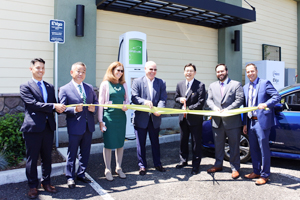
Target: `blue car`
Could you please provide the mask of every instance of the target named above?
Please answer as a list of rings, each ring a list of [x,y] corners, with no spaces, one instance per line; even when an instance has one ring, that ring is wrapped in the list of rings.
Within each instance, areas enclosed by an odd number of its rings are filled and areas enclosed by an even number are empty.
[[[296,84],[284,88],[279,91],[279,93],[281,96],[281,102],[274,107],[277,125],[271,128],[271,131],[269,141],[271,152],[271,156],[275,157],[293,159],[300,159],[300,84]],[[214,148],[214,143],[212,130],[211,125],[211,120],[203,121],[203,146],[209,148]],[[243,134],[242,133],[240,143],[240,156],[241,162],[246,162],[251,159],[250,148],[248,136]],[[230,149],[227,141],[224,148],[225,153],[225,160],[229,160],[230,154]]]

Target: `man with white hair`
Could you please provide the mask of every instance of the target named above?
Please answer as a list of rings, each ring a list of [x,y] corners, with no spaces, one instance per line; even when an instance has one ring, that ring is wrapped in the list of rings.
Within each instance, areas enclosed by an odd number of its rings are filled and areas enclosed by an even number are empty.
[[[140,175],[145,175],[147,166],[146,157],[146,147],[145,149],[146,142],[147,132],[149,132],[149,137],[151,142],[153,159],[155,169],[161,172],[167,171],[163,167],[160,160],[159,132],[160,131],[161,117],[159,113],[150,113],[138,111],[135,111],[134,124],[135,131],[137,144],[137,150],[138,164],[140,169],[139,172]],[[131,99],[134,104],[141,105],[146,105],[152,108],[153,106],[160,107],[165,107],[167,99],[166,84],[164,80],[155,77],[157,72],[157,68],[156,63],[152,61],[148,61],[145,65],[145,76],[135,79],[132,84],[132,95]]]

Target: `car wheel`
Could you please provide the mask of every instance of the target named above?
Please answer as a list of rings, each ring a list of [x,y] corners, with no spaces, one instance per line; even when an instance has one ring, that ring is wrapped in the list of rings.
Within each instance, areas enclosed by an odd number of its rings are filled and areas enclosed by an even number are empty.
[[[244,163],[250,160],[251,158],[250,149],[250,145],[249,140],[247,135],[243,134],[241,135],[240,144],[240,162],[243,163]],[[226,138],[225,146],[224,150],[225,152],[224,159],[228,161],[230,157],[230,149],[228,141],[228,138]]]

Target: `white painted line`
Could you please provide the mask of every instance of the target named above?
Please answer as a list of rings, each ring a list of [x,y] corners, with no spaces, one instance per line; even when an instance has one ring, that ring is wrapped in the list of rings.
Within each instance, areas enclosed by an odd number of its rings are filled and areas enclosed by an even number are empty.
[[[103,189],[90,175],[86,172],[85,171],[85,176],[91,180],[93,182],[89,183],[94,190],[105,200],[115,200],[110,196],[111,195],[107,193],[106,190]]]

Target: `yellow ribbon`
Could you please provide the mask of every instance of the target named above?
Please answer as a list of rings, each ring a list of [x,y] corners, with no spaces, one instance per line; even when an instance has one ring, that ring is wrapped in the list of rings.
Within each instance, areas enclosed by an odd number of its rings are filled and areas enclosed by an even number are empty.
[[[70,105],[65,106],[68,107],[74,107],[78,105],[87,106],[93,105],[94,106],[108,107],[113,108],[122,109],[123,106],[125,106],[129,109],[146,112],[152,113],[157,112],[161,114],[185,114],[183,113],[191,114],[207,116],[212,116],[225,117],[232,116],[244,113],[253,111],[259,108],[257,107],[247,107],[229,110],[223,111],[223,112],[207,110],[188,110],[176,109],[168,108],[152,107],[152,109],[149,108],[149,106],[143,105],[139,105],[119,104],[72,104]]]

